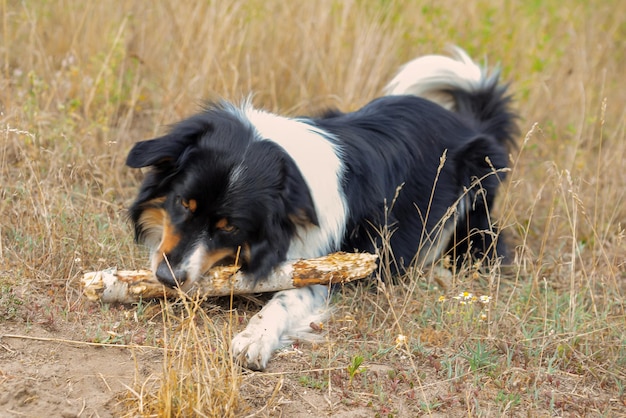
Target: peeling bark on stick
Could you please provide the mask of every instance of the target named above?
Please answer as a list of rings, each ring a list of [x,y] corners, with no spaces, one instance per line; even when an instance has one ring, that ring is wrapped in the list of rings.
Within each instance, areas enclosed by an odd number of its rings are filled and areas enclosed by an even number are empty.
[[[188,289],[184,289],[187,294],[199,293],[204,296],[226,296],[232,294],[250,294],[290,289],[319,284],[326,284],[344,283],[367,277],[375,270],[377,256],[366,253],[346,253],[341,252],[314,259],[305,259],[285,262],[266,279],[260,281],[256,284],[235,266],[222,266],[211,269]],[[113,269],[84,273],[82,280],[85,296],[92,301],[127,303],[136,302],[141,299],[176,297],[180,291],[162,285],[154,276],[152,272],[147,270],[119,270]]]

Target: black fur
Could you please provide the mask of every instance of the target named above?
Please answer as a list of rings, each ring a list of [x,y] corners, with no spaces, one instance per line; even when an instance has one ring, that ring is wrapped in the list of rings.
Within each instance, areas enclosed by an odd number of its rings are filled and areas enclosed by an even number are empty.
[[[454,206],[460,195],[466,194],[471,204],[461,216],[454,238],[446,247],[458,261],[471,252],[475,256],[493,258],[507,254],[503,240],[496,240],[497,233],[489,219],[489,214],[499,186],[504,179],[508,160],[508,149],[515,132],[514,115],[507,110],[509,101],[502,90],[484,96],[480,105],[489,108],[477,115],[485,120],[472,119],[473,98],[462,92],[455,92],[457,102],[463,106],[460,114],[451,112],[427,100],[412,96],[394,96],[379,98],[354,113],[341,114],[336,111],[313,123],[336,137],[345,159],[346,171],[344,189],[350,208],[347,233],[341,249],[345,251],[375,251],[380,245],[380,227],[385,221],[392,228],[391,245],[396,261],[405,267],[413,260],[420,247],[429,245],[427,236],[432,235],[450,207]],[[445,154],[445,162],[439,160]]]
[[[318,118],[300,119],[333,145],[343,170],[337,184],[327,187],[339,189],[347,206],[340,245],[328,244],[327,251],[377,251],[381,244],[380,229],[385,222],[393,231],[389,241],[400,271],[416,258],[429,259],[425,254],[443,230],[449,231],[441,247],[459,261],[468,256],[492,259],[506,255],[506,250],[489,216],[499,187],[506,175],[509,148],[516,130],[505,87],[498,86],[497,79],[491,79],[477,91],[449,90],[456,103],[456,111],[450,111],[428,100],[413,96],[388,96],[377,99],[352,114],[330,111]],[[148,207],[162,208],[180,241],[159,264],[156,275],[164,282],[171,285],[186,281],[187,257],[199,243],[208,252],[228,248],[241,254],[240,264],[257,281],[286,259],[292,240],[307,238],[299,236],[305,229],[318,227],[319,212],[298,162],[270,138],[260,138],[255,126],[231,105],[222,103],[208,106],[205,111],[179,123],[165,136],[136,144],[128,155],[127,164],[135,168],[152,166],[130,211],[137,238],[141,242],[146,231],[140,220]],[[184,199],[197,201],[197,209],[192,213],[180,203]],[[228,230],[217,226],[221,218],[228,221]],[[320,161],[319,170],[325,170],[324,161]]]
[[[247,244],[248,255],[241,253],[240,261],[244,270],[256,279],[263,277],[285,258],[294,229],[293,217],[304,217],[314,224],[316,215],[306,184],[294,163],[280,147],[270,141],[256,141],[252,130],[217,104],[202,113],[176,125],[169,134],[163,137],[137,143],[128,155],[127,166],[136,167],[154,166],[143,183],[137,199],[130,209],[130,216],[135,226],[137,240],[141,241],[144,231],[139,220],[148,203],[159,198],[166,198],[161,205],[169,215],[172,224],[183,238],[178,246],[167,255],[167,261],[160,263],[157,275],[163,282],[171,285],[184,282],[186,278],[183,262],[191,247],[200,239],[208,252],[223,248],[232,248],[237,251]],[[181,198],[197,200],[199,206],[193,216],[180,205]],[[220,231],[214,224],[221,219],[227,219],[234,229],[230,231]],[[236,167],[241,167],[241,181],[230,185],[230,179]]]

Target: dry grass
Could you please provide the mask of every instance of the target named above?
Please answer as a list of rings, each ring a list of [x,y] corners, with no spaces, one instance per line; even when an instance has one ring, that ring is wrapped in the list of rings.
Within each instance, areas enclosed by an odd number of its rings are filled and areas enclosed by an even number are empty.
[[[10,324],[70,324],[81,338],[93,338],[83,316],[94,309],[81,300],[76,279],[82,268],[95,269],[116,265],[137,269],[146,265],[146,253],[134,245],[124,212],[141,177],[122,165],[131,143],[162,132],[165,125],[196,111],[204,100],[221,97],[237,101],[253,91],[256,105],[295,115],[331,105],[350,111],[373,99],[400,64],[417,55],[442,51],[447,42],[461,45],[473,56],[500,65],[516,96],[522,132],[511,178],[495,215],[508,233],[515,252],[515,264],[504,271],[469,266],[448,276],[409,274],[396,286],[377,284],[346,289],[335,297],[338,308],[328,327],[328,344],[280,355],[268,375],[244,374],[233,368],[227,353],[228,334],[240,328],[226,305],[207,316],[194,301],[153,313],[164,321],[145,342],[166,348],[162,372],[138,380],[122,404],[129,415],[260,415],[357,411],[383,416],[440,413],[452,415],[625,415],[626,366],[625,307],[626,285],[626,173],[626,92],[622,85],[626,55],[626,29],[622,2],[498,2],[330,1],[302,2],[268,1],[145,2],[3,1],[0,49],[0,321]],[[101,308],[101,321],[118,321],[116,312]],[[491,297],[488,303],[460,296],[464,292]]]
[[[183,298],[181,304],[173,309],[169,305],[162,313],[164,331],[162,344],[164,348],[162,370],[157,375],[135,382],[135,388],[130,388],[120,404],[126,409],[119,414],[130,417],[139,416],[200,416],[207,415],[223,417],[234,417],[241,410],[239,390],[241,383],[241,374],[231,357],[222,355],[228,351],[227,339],[231,336],[231,322],[227,322],[219,328],[200,301]]]

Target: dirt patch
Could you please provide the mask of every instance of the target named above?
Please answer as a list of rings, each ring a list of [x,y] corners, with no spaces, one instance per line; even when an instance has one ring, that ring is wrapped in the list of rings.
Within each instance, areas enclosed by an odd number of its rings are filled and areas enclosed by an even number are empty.
[[[112,416],[116,406],[115,395],[131,386],[136,377],[137,361],[147,370],[159,365],[160,355],[113,346],[107,347],[97,347],[70,343],[60,340],[58,334],[54,335],[40,328],[36,327],[28,330],[28,338],[3,337],[0,347],[0,386],[2,394],[0,398],[0,416],[52,416],[67,417],[88,416],[107,417]],[[22,335],[23,329],[14,327],[5,331],[10,335]]]
[[[161,331],[162,323],[145,319],[125,321],[127,317],[135,318],[140,309],[145,316],[160,308],[158,304],[140,308],[133,306],[115,306],[106,308],[86,302],[74,303],[74,311],[65,318],[56,317],[52,322],[44,316],[33,315],[34,324],[11,322],[6,325],[0,340],[0,416],[15,417],[38,417],[42,416],[67,417],[112,417],[129,414],[129,400],[137,397],[132,391],[138,391],[142,384],[158,380],[163,374],[164,358],[162,348],[162,337],[153,330]],[[398,371],[393,366],[368,362],[358,380],[349,384],[348,372],[341,366],[351,360],[344,355],[332,361],[333,366],[319,368],[319,364],[312,364],[312,358],[328,356],[328,345],[322,344],[317,346],[299,345],[277,352],[265,373],[243,372],[239,389],[241,407],[236,416],[286,416],[298,418],[327,416],[340,417],[368,417],[378,414],[382,416],[414,416],[419,407],[405,382],[396,387],[396,395],[383,397],[369,392],[372,387],[378,385],[388,391],[389,375]],[[151,334],[149,343],[155,346],[133,344],[137,335]],[[337,327],[342,324],[339,320],[333,326]],[[239,309],[246,309],[243,302]]]

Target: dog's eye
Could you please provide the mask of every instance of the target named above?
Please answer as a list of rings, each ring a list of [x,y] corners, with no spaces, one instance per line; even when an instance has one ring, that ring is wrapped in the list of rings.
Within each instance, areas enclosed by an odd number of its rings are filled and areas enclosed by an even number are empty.
[[[226,218],[221,218],[215,225],[216,229],[220,231],[230,233],[234,232],[238,229],[237,228],[231,224],[230,224]]]
[[[187,210],[193,213],[196,211],[197,207],[197,201],[194,199],[190,199],[180,198],[180,204]]]

